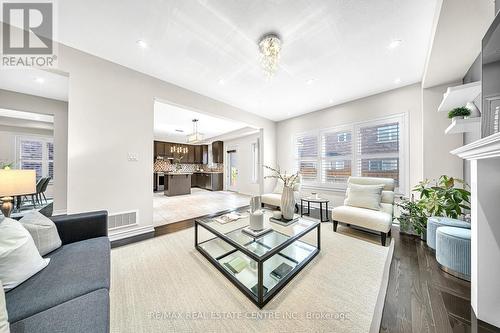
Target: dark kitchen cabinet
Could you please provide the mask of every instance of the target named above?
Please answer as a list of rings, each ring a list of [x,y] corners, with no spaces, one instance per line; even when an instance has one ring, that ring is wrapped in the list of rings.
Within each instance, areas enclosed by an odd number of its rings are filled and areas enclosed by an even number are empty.
[[[216,141],[212,143],[212,149],[213,163],[223,163],[223,154],[224,156],[223,147],[223,141]]]
[[[158,141],[154,141],[154,158],[155,158],[159,156],[164,157],[165,155],[165,143],[163,142]]]
[[[208,164],[208,145],[202,145],[202,164]]]
[[[198,145],[197,145],[195,146],[194,147],[194,163],[198,164],[202,164],[202,146]]]
[[[191,180],[191,186],[213,191],[219,191],[223,190],[223,173],[193,173]]]
[[[191,145],[187,145],[188,151],[188,153],[186,155],[187,158],[186,163],[196,163],[195,160],[195,147],[197,146]]]
[[[168,158],[169,157],[173,157],[173,154],[171,150],[172,144],[173,143],[165,142],[164,143],[164,148],[165,152],[164,156]]]

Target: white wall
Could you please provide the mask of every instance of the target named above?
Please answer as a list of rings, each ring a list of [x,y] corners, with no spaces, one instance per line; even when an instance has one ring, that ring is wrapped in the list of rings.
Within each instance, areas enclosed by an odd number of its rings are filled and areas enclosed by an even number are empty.
[[[260,195],[259,182],[254,183],[252,180],[253,167],[252,144],[257,142],[261,134],[258,133],[251,135],[231,140],[224,141],[224,162],[225,166],[224,171],[224,188],[227,189],[227,169],[228,164],[226,151],[233,149],[237,151],[237,165],[238,169],[237,192],[240,193],[250,195]]]
[[[429,179],[435,179],[444,174],[464,179],[463,164],[462,159],[449,152],[463,145],[463,134],[453,134],[445,135],[446,128],[451,124],[451,120],[447,116],[447,112],[437,112],[438,107],[443,98],[443,93],[445,93],[448,87],[452,86],[461,85],[461,81],[451,83],[430,88],[426,88],[422,90],[423,126],[423,177]]]
[[[53,191],[54,203],[54,214],[65,213],[67,206],[67,172],[68,150],[68,103],[61,101],[30,95],[3,90],[0,90],[0,108],[54,115],[54,187]]]
[[[409,86],[350,102],[294,118],[282,121],[277,124],[277,161],[281,168],[290,172],[297,169],[294,157],[293,136],[298,133],[307,131],[374,119],[405,113],[407,114],[409,134],[409,180],[410,186],[415,185],[422,177],[422,121],[421,98],[421,89],[419,83]],[[337,191],[319,190],[316,191],[333,200],[333,205],[337,206],[343,203],[344,191]],[[311,190],[303,189],[304,194]]]
[[[152,198],[153,142],[154,100],[166,101],[199,111],[230,119],[238,120],[259,128],[264,128],[264,160],[271,165],[275,160],[275,124],[271,121],[207,97],[63,45],[59,45],[59,68],[69,74],[68,163],[68,212],[72,213],[102,209],[115,213],[137,209],[139,213],[139,226],[133,230],[150,231],[152,224],[153,207]],[[138,161],[127,161],[128,152],[138,156]]]

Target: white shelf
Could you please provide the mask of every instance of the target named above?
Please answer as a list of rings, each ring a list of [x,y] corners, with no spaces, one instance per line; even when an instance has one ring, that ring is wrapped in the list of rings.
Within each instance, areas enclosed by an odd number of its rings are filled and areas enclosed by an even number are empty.
[[[469,102],[473,101],[481,92],[481,83],[482,82],[478,81],[458,86],[448,88],[446,93],[443,94],[443,99],[441,103],[438,108],[438,112],[447,112],[457,107],[464,106]]]
[[[470,132],[475,132],[479,133],[480,129],[480,117],[473,117],[475,118],[461,119],[454,119],[452,120],[452,124],[445,130],[445,134],[452,134]]]

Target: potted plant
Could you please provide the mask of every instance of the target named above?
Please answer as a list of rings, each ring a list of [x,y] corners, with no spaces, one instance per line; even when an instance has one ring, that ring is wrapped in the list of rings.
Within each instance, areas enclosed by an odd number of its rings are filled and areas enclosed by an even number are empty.
[[[414,200],[413,195],[411,199],[404,197],[400,197],[400,201],[395,203],[400,209],[400,215],[394,218],[399,221],[400,227],[400,232],[408,234],[414,234],[422,236],[424,230],[426,226],[426,218],[423,206],[419,202]]]
[[[420,183],[412,190],[419,193],[420,197],[416,204],[422,211],[420,218],[412,219],[412,225],[415,230],[420,233],[421,237],[425,240],[427,218],[431,216],[443,216],[457,219],[463,216],[465,211],[470,209],[470,192],[467,190],[468,186],[463,180],[456,178],[443,175],[437,180],[433,182],[425,180]],[[461,187],[456,186],[461,184]]]
[[[265,178],[274,178],[283,182],[283,189],[281,197],[281,204],[280,209],[284,220],[291,220],[294,216],[295,209],[294,186],[298,183],[299,179],[299,172],[296,173],[289,176],[287,176],[286,172],[282,173],[279,166],[275,169],[271,167],[264,165],[264,167],[272,172],[272,174],[264,177]]]
[[[448,118],[453,119],[462,119],[463,117],[467,117],[471,115],[471,110],[466,107],[458,107],[448,112]]]
[[[7,163],[3,162],[1,162],[0,165],[0,169],[6,170],[10,170],[13,167],[14,163],[14,162]]]

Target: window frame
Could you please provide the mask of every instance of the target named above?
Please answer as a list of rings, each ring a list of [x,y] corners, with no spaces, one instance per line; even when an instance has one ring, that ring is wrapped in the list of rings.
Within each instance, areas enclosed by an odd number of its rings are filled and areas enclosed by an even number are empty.
[[[256,141],[251,143],[252,164],[252,180],[251,178],[253,184],[259,183],[260,177],[259,178],[260,162],[260,149],[259,140]]]
[[[351,176],[358,176],[358,162],[362,156],[366,158],[371,156],[366,154],[362,155],[358,150],[359,142],[360,138],[358,132],[361,127],[382,125],[392,122],[398,122],[399,126],[399,149],[398,153],[388,154],[383,159],[399,158],[399,185],[396,189],[396,194],[408,195],[409,187],[409,158],[408,154],[409,150],[409,136],[407,124],[408,120],[408,113],[403,113],[360,122],[354,122],[327,128],[298,133],[292,136],[292,141],[294,150],[295,166],[298,170],[300,162],[315,162],[317,166],[317,172],[315,181],[303,180],[303,187],[310,189],[340,191],[345,191],[348,183],[340,183],[334,184],[323,181],[323,164],[330,161],[347,160],[351,160]],[[323,156],[322,145],[322,136],[327,133],[344,131],[351,132],[351,155],[344,155],[332,157]],[[312,158],[308,158],[298,159],[298,153],[297,140],[302,137],[316,135],[317,137],[317,154],[316,159]]]
[[[16,161],[18,161],[18,166],[21,170],[23,162],[41,162],[42,169],[41,174],[41,178],[49,176],[49,169],[50,162],[52,162],[53,168],[53,176],[48,184],[53,185],[55,178],[55,152],[53,149],[53,154],[52,159],[49,159],[49,151],[48,144],[51,143],[53,148],[55,148],[54,139],[53,137],[40,136],[28,135],[16,135],[15,140],[15,151]],[[21,146],[22,141],[36,141],[42,143],[42,160],[22,159]],[[35,180],[38,181],[39,179]]]

